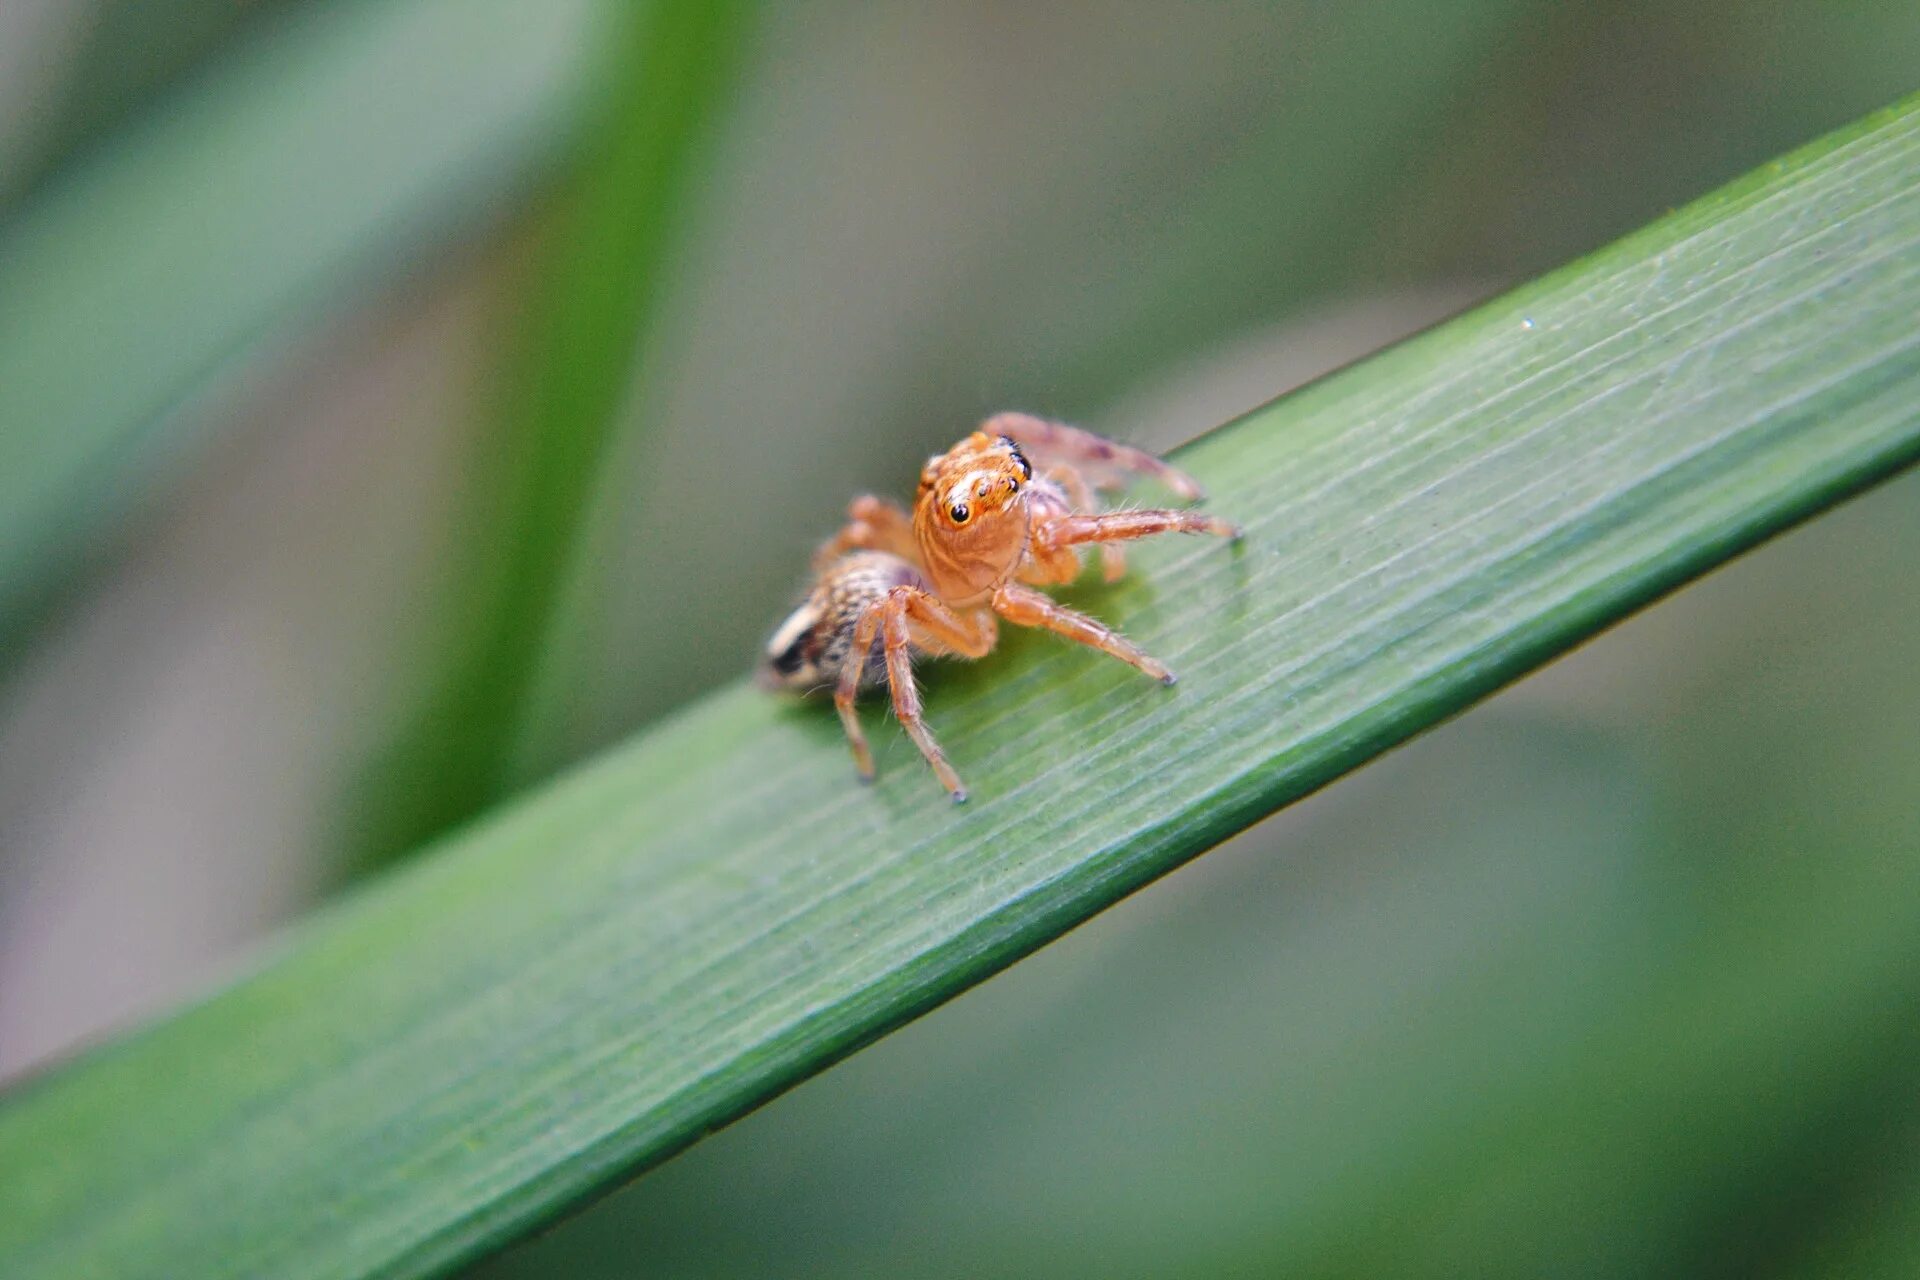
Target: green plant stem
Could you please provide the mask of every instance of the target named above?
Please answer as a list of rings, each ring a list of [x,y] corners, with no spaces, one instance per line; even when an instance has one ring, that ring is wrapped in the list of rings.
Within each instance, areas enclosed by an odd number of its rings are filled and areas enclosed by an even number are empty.
[[[0,660],[15,646],[75,563],[100,547],[126,513],[176,473],[214,425],[207,403],[243,367],[290,344],[426,248],[490,224],[535,171],[551,160],[578,116],[594,0],[556,0],[536,23],[504,0],[397,0],[292,10],[169,98],[169,109],[127,128],[69,171],[47,181],[0,229]]]
[[[547,638],[607,455],[631,415],[623,412],[668,273],[668,258],[714,117],[724,101],[746,32],[747,6],[732,0],[616,7],[604,102],[584,135],[575,168],[543,237],[530,305],[503,408],[479,463],[457,609],[464,629],[451,639],[450,682],[421,722],[381,764],[360,856],[377,864],[467,817],[508,789],[522,720]]]

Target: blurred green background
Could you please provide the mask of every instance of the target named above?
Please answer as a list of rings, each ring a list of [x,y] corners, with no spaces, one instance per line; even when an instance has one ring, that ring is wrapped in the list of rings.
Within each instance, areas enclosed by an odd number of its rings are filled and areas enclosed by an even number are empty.
[[[741,9],[459,0],[16,0],[0,10],[0,1078],[26,1071],[207,984],[343,879],[744,671],[852,492],[902,489],[920,458],[996,407],[1029,407],[1167,448],[1301,381],[1594,247],[1796,144],[1920,87],[1920,8],[1902,0],[1633,2],[792,4]],[[1258,830],[481,1271],[489,1275],[1911,1275],[1920,1272],[1920,601],[1920,482],[1910,478],[1792,535]]]

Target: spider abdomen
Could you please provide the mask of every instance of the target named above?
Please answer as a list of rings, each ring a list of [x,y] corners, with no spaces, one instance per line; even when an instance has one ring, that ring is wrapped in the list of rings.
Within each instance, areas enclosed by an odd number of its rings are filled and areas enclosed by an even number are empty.
[[[769,641],[761,670],[762,682],[772,687],[805,690],[829,687],[838,682],[851,653],[854,630],[863,611],[900,585],[926,589],[923,575],[906,559],[880,551],[855,551],[833,563],[798,607],[785,619]],[[886,683],[885,655],[875,646],[866,654],[859,679],[861,689]]]

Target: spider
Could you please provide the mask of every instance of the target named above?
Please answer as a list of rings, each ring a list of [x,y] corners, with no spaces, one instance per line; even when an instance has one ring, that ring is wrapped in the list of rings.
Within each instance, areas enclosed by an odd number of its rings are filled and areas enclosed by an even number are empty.
[[[1188,501],[1204,497],[1197,482],[1154,456],[1067,425],[1019,413],[1000,413],[923,468],[912,513],[886,499],[864,494],[849,504],[847,524],[813,556],[814,588],[771,638],[761,675],[770,687],[809,690],[830,685],[861,778],[871,781],[875,765],[854,705],[861,690],[887,683],[896,716],[956,803],[969,794],[924,722],[911,664],[913,654],[983,658],[997,643],[997,620],[1046,629],[1119,658],[1169,686],[1176,679],[1165,666],[1101,623],[1058,603],[1035,586],[1071,583],[1082,571],[1081,548],[1098,545],[1104,577],[1111,582],[1126,572],[1120,541],[1166,532],[1206,533],[1238,540],[1240,528],[1217,517],[1182,509],[1095,511],[1095,490],[1119,490],[1137,475],[1151,476]]]

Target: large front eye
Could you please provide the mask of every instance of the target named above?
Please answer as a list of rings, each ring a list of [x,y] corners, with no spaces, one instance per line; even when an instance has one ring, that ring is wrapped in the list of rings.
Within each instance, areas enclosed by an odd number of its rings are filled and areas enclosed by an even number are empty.
[[[967,522],[971,514],[968,506],[963,503],[955,503],[949,509],[949,515],[954,524],[963,524]]]

